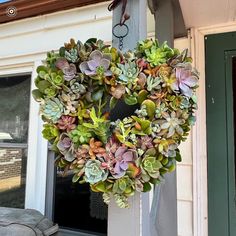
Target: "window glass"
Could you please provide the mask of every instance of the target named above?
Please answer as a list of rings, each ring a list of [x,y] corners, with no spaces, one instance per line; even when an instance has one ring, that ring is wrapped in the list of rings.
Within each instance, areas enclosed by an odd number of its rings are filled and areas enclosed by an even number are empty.
[[[63,176],[63,172],[58,168],[57,169],[56,183],[55,194],[54,221],[63,227],[92,234],[93,235],[106,235],[107,231],[107,205],[103,202],[101,194],[92,192],[87,184],[72,183],[72,179],[73,175]]]
[[[20,208],[24,208],[25,196],[25,182],[26,176],[27,154],[28,125],[29,115],[30,85],[30,75],[25,76],[0,77],[0,206]]]

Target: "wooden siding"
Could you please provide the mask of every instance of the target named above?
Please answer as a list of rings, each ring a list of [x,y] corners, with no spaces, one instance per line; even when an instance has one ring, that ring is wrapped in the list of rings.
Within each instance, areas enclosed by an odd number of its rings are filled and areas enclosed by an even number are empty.
[[[54,0],[36,0],[38,1],[32,0],[14,0],[12,1],[0,4],[0,24],[25,18],[52,13],[58,11],[65,10],[88,5],[107,1],[109,0]],[[17,11],[15,16],[9,16],[7,13],[9,7],[14,7]]]

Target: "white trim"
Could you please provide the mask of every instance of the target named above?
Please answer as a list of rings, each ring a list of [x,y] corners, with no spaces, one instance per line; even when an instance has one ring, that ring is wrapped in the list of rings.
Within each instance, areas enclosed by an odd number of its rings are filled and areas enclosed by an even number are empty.
[[[208,202],[207,174],[207,157],[206,124],[206,104],[205,81],[205,44],[204,39],[206,35],[213,34],[224,33],[229,32],[236,31],[236,22],[228,22],[230,23],[216,25],[194,29],[191,30],[191,48],[192,56],[194,60],[195,66],[200,73],[200,86],[198,90],[198,99],[199,108],[196,114],[197,121],[192,133],[193,144],[193,195],[194,229],[194,235],[199,236],[208,236]]]
[[[45,208],[45,198],[46,184],[47,150],[47,142],[43,138],[41,134],[42,126],[42,122],[38,114],[39,110],[39,106],[34,100],[31,95],[30,104],[29,129],[28,137],[28,151],[27,168],[26,187],[25,208],[33,208],[39,211],[44,214]],[[36,73],[36,67],[42,63],[40,61],[36,61],[30,72],[32,73],[31,80],[31,90],[35,89],[34,80]]]

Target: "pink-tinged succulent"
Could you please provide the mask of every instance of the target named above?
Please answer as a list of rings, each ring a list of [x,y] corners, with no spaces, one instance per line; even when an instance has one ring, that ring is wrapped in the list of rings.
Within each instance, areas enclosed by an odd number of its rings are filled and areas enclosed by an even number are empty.
[[[111,95],[117,99],[119,99],[125,94],[126,90],[125,91],[125,86],[124,86],[120,84],[119,84],[115,86],[112,86],[111,89]]]
[[[64,58],[59,58],[56,62],[56,64],[55,64],[58,69],[62,70],[63,74],[64,74],[64,78],[66,81],[70,81],[71,80],[75,77],[77,72],[76,67],[75,65],[71,63],[70,65],[67,60]]]
[[[148,63],[142,58],[139,58],[136,62],[138,66],[141,70],[146,69],[148,67]]]
[[[104,54],[100,51],[96,50],[90,54],[89,61],[85,61],[81,63],[79,67],[82,73],[83,73],[89,76],[103,75],[107,76],[111,76],[112,74],[113,73],[109,70],[111,58],[109,56],[103,55]]]
[[[153,139],[150,137],[146,135],[141,137],[140,138],[138,141],[137,145],[143,150],[144,150],[144,151],[148,149],[153,148]]]
[[[59,140],[57,144],[57,147],[61,154],[63,154],[65,159],[70,162],[72,162],[75,158],[73,145],[71,140],[67,135],[66,133],[62,133]]]
[[[89,151],[89,145],[84,145],[86,144],[82,145],[75,151],[76,156],[78,160],[85,160],[90,158]]]
[[[75,123],[76,119],[75,117],[67,116],[63,115],[65,116],[62,116],[60,120],[58,120],[58,124],[57,125],[60,130],[67,130],[65,131],[69,132],[74,129],[76,128],[76,124]]]
[[[115,164],[113,177],[116,178],[120,178],[124,176],[126,171],[129,167],[129,163],[133,162],[136,158],[135,152],[124,147],[119,147],[115,153],[116,164]]]
[[[197,76],[192,73],[192,69],[191,64],[187,64],[187,66],[185,67],[177,67],[175,70],[175,74],[176,80],[171,86],[173,90],[180,90],[185,96],[190,97],[192,96],[193,92],[192,88],[193,88],[198,85],[198,80]]]
[[[102,163],[101,166],[101,168],[109,170],[111,174],[114,174],[114,166],[116,162],[115,155],[115,153],[120,146],[120,144],[116,141],[114,137],[111,137],[108,141],[105,147],[105,152],[101,154],[97,154],[97,156]]]

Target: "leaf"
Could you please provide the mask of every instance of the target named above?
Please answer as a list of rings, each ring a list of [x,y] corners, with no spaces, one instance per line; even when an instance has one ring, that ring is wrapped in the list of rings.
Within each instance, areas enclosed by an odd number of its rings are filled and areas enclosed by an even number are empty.
[[[45,90],[51,86],[51,85],[48,81],[42,80],[43,81],[39,81],[37,85],[38,88],[40,92],[44,93]]]
[[[121,134],[117,134],[116,132],[116,136],[121,143],[123,143],[125,141],[123,136]]]
[[[92,94],[92,97],[93,101],[98,101],[102,98],[103,94],[103,90],[100,90],[96,91],[96,92]]]
[[[179,152],[176,152],[175,160],[179,162],[183,161],[182,160],[182,158]]]
[[[39,102],[43,97],[43,93],[41,93],[39,89],[36,89],[32,91],[32,95],[35,100],[35,101]]]
[[[137,97],[128,95],[127,94],[124,98],[125,103],[128,105],[134,105],[138,103]]]
[[[38,66],[36,70],[37,73],[39,74],[41,71],[46,72],[49,70],[44,66],[42,65],[40,66]]]
[[[81,176],[80,176],[77,174],[75,174],[72,179],[72,182],[75,183],[79,180]]]
[[[97,42],[97,38],[90,38],[84,43],[87,44],[92,44]]]
[[[90,185],[94,187],[92,188],[100,192],[108,192],[106,190],[106,186],[104,182],[100,182],[94,185]]]
[[[59,55],[62,57],[66,56],[65,55],[65,51],[66,51],[65,47],[61,47],[59,50]]]
[[[114,109],[118,101],[119,100],[114,97],[111,97],[109,105],[110,106],[110,110]]]
[[[146,99],[148,94],[150,94],[145,90],[141,90],[138,95],[138,103],[140,104]]]
[[[144,101],[143,100],[142,106],[145,106],[147,111],[147,113],[150,119],[152,120],[154,118],[156,106],[154,102],[152,100],[148,99]]]
[[[147,182],[143,184],[143,192],[147,192],[151,191],[152,187],[151,187],[150,183]]]

